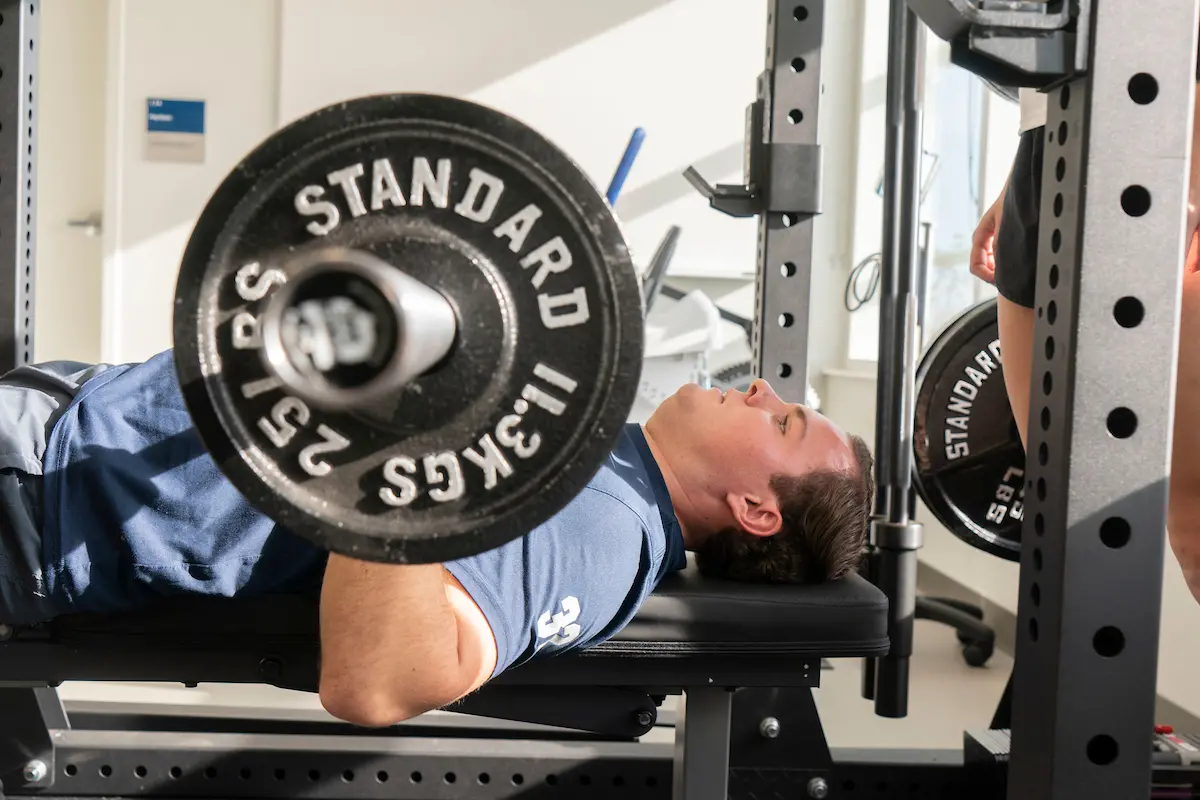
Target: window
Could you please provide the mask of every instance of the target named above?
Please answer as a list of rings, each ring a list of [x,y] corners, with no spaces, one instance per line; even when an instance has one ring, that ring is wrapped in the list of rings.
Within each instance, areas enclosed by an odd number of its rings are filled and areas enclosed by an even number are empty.
[[[923,143],[921,227],[917,246],[929,243],[922,310],[924,319],[922,343],[930,341],[941,328],[971,306],[995,294],[994,289],[969,273],[969,256],[974,230],[983,211],[994,201],[1007,176],[1018,138],[1019,112],[1017,105],[993,93],[974,75],[949,63],[949,45],[927,32]],[[853,263],[847,267],[859,264],[853,287],[848,286],[848,307],[869,294],[871,299],[850,315],[848,357],[851,362],[875,362],[878,354],[878,292],[870,293],[872,273],[877,270],[882,230],[882,171],[885,129],[887,17],[869,17],[864,27],[863,87],[860,108],[859,153]]]

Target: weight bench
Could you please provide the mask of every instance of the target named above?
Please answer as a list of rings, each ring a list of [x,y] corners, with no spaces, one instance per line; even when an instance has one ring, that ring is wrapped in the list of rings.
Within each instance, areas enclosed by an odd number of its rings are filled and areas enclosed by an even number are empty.
[[[655,727],[660,703],[669,695],[682,695],[676,722],[673,763],[642,764],[645,786],[672,786],[673,798],[725,798],[732,760],[745,762],[748,743],[772,760],[771,746],[788,746],[792,758],[799,754],[797,741],[784,736],[753,708],[739,729],[738,693],[794,691],[806,715],[815,715],[810,689],[819,685],[822,657],[882,656],[888,650],[885,595],[858,575],[816,586],[760,586],[702,578],[693,566],[663,582],[620,635],[585,652],[528,664],[509,671],[447,711],[586,732],[596,741],[632,742]],[[78,763],[95,764],[101,751],[111,769],[96,794],[127,796],[151,782],[153,747],[166,747],[163,733],[130,744],[129,761],[121,761],[119,735],[72,731],[52,686],[80,680],[198,683],[262,683],[310,692],[317,690],[317,597],[273,596],[247,600],[179,597],[138,613],[114,616],[80,614],[61,618],[48,625],[8,631],[0,650],[0,718],[17,731],[0,729],[0,775],[5,793],[90,795],[79,782],[96,779]],[[171,753],[171,778],[185,780],[190,767],[209,776],[204,793],[218,797],[215,768],[187,762],[179,745]],[[257,785],[248,767],[241,767],[241,791],[257,796],[286,796],[282,786],[272,787],[268,770],[258,770],[265,785]],[[559,754],[527,758],[523,774],[542,774],[550,784]],[[421,796],[402,792],[399,779],[379,788],[382,797]],[[823,734],[816,750],[815,770],[829,765]],[[35,760],[46,765],[45,774],[35,781],[27,766]],[[500,744],[488,744],[493,772],[505,770],[494,763]],[[80,736],[85,755],[70,746],[72,734]],[[408,774],[392,754],[391,774]],[[362,796],[366,781],[357,782],[354,797]],[[388,775],[377,759],[375,775]],[[312,751],[301,754],[307,763],[317,757]],[[355,731],[382,740],[380,732]],[[636,743],[626,756],[636,762]],[[806,736],[785,724],[785,733]],[[336,768],[327,774],[352,774]]]

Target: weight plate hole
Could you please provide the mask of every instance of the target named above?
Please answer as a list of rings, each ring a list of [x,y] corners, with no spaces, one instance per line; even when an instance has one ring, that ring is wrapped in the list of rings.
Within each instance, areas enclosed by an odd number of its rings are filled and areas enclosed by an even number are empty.
[[[1031,598],[1035,607],[1040,605],[1040,586],[1035,581],[1031,586]]]
[[[1113,311],[1114,318],[1121,327],[1132,328],[1137,326],[1143,321],[1145,309],[1140,300],[1130,295],[1119,299],[1114,306]]]
[[[807,19],[809,15],[808,9],[802,5],[798,5],[794,11],[794,18],[798,21],[803,21]]]
[[[788,115],[788,119],[791,124],[798,124],[803,121],[804,116],[802,111],[799,109],[792,109]]]
[[[1068,126],[1065,120],[1060,123],[1058,130],[1059,145],[1065,145],[1068,138]]]
[[[1087,745],[1087,754],[1090,761],[1094,764],[1103,766],[1113,763],[1119,755],[1119,748],[1116,740],[1110,736],[1101,734],[1090,739]]]
[[[1049,274],[1049,285],[1052,289],[1057,287],[1059,280],[1059,269],[1057,265],[1052,265]]]
[[[1131,99],[1139,105],[1145,105],[1154,101],[1158,94],[1158,84],[1154,76],[1147,73],[1137,73],[1128,81],[1128,92]]]
[[[791,65],[794,73],[799,73],[805,70],[806,66],[806,62],[803,58],[797,57],[792,60]]]
[[[1125,644],[1125,637],[1120,629],[1112,626],[1106,626],[1099,629],[1093,637],[1093,645],[1097,654],[1105,658],[1113,658],[1122,652]]]
[[[1066,167],[1066,163],[1065,158],[1061,157],[1057,160],[1056,167],[1056,177],[1059,182],[1063,181],[1065,177]]]
[[[1029,634],[1032,641],[1037,643],[1038,639],[1038,627],[1037,618],[1031,617],[1029,621]]]
[[[1138,422],[1136,414],[1130,409],[1120,406],[1109,413],[1107,421],[1107,427],[1110,434],[1119,439],[1126,439],[1132,436],[1136,431]]]
[[[780,266],[780,273],[782,277],[788,278],[792,277],[796,274],[797,268],[795,264],[791,262],[786,262]]]
[[[1138,185],[1131,185],[1122,192],[1121,199],[1121,207],[1130,217],[1141,217],[1149,211],[1151,206],[1151,197],[1149,192],[1145,187]]]

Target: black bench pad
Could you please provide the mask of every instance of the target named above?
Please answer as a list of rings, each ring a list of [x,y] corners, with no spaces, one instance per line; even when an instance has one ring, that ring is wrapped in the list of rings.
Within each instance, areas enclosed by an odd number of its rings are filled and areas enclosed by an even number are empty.
[[[702,578],[691,568],[663,582],[630,625],[610,641],[579,654],[534,662],[504,674],[497,682],[525,685],[652,685],[668,677],[673,684],[729,682],[744,669],[753,672],[744,685],[778,685],[780,671],[804,668],[806,686],[817,677],[807,674],[821,657],[875,656],[887,653],[886,596],[857,574],[833,583],[811,586],[762,586]],[[249,600],[193,597],[167,599],[151,609],[120,615],[70,614],[44,626],[18,630],[12,639],[0,644],[0,681],[56,684],[65,680],[109,680],[197,682],[259,682],[310,690],[316,685],[318,599],[314,596],[269,596]]]

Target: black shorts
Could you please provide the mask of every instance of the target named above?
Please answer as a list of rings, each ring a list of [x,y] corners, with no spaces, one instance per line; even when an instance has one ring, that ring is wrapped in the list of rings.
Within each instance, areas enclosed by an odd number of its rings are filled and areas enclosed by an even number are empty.
[[[1025,132],[1021,136],[1004,200],[1000,226],[994,242],[995,284],[999,294],[1015,304],[1030,308],[1034,308],[1037,264],[1042,171],[1045,127],[1037,127]]]

